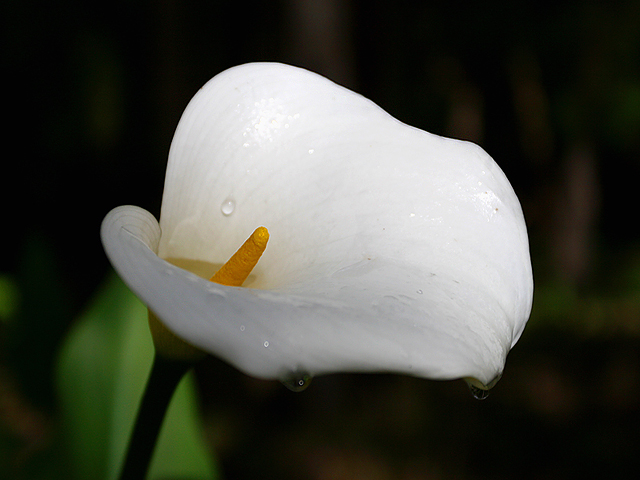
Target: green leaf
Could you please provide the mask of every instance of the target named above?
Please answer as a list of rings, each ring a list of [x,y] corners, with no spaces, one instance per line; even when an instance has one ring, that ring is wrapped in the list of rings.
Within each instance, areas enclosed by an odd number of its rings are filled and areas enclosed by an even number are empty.
[[[98,292],[94,300],[70,333],[61,351],[57,367],[57,382],[64,428],[63,436],[73,469],[72,478],[113,480],[117,478],[152,362],[153,348],[146,320],[147,310],[116,276],[112,275]],[[148,480],[173,478],[210,479],[217,478],[212,458],[204,443],[197,403],[197,397],[194,379],[191,373],[183,379],[172,400],[158,441],[148,476]]]

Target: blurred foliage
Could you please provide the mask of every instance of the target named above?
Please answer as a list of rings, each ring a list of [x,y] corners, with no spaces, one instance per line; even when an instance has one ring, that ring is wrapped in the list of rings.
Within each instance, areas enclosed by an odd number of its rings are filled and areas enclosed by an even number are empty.
[[[0,276],[0,322],[10,322],[14,317],[18,309],[19,301],[19,297],[18,288],[14,279],[10,275],[2,274]]]
[[[54,389],[54,362],[67,334],[77,331],[73,320],[102,302],[104,312],[129,308],[125,292],[112,293],[121,305],[108,305],[110,271],[98,240],[99,223],[108,209],[121,204],[137,204],[158,215],[167,153],[172,133],[188,100],[211,76],[235,64],[269,59],[308,67],[368,96],[402,121],[439,134],[472,140],[483,146],[505,170],[521,200],[529,228],[536,284],[534,308],[529,326],[508,361],[504,377],[486,402],[474,402],[459,382],[428,382],[404,377],[344,375],[316,379],[307,391],[294,395],[277,384],[249,379],[212,358],[196,370],[208,444],[219,457],[225,478],[313,479],[532,478],[624,477],[638,468],[640,393],[640,244],[634,214],[640,163],[640,1],[563,1],[544,6],[530,0],[481,2],[418,2],[407,0],[289,0],[236,2],[183,0],[121,1],[104,4],[66,0],[55,2],[6,0],[0,7],[1,60],[7,71],[8,139],[20,146],[6,157],[14,169],[5,175],[13,188],[2,188],[4,257],[0,263],[0,477],[11,471],[11,478],[55,478],[74,465],[73,447],[62,442],[71,397]],[[84,366],[99,369],[91,382],[73,389],[112,388],[111,395],[120,395],[115,346],[104,343]],[[85,448],[94,443],[102,448],[91,468],[112,468],[121,441],[87,434]],[[122,339],[126,327],[93,324],[105,337]],[[98,352],[108,350],[114,360],[101,365]],[[95,416],[92,428],[106,428],[106,417]]]
[[[56,375],[60,393],[63,441],[69,449],[71,465],[66,478],[117,479],[136,413],[151,366],[153,346],[146,322],[146,309],[117,277],[111,276],[97,294],[94,301],[67,338],[62,348]],[[214,479],[211,456],[204,445],[201,421],[197,411],[196,389],[190,374],[180,384],[169,408],[150,469],[149,480],[167,478]]]

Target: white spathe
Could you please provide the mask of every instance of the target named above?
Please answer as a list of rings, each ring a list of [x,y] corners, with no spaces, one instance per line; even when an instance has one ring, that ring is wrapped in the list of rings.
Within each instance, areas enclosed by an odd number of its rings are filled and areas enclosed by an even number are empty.
[[[508,180],[492,158],[474,144],[436,136],[401,123],[367,99],[309,71],[280,64],[257,63],[234,67],[214,77],[192,98],[179,123],[170,149],[160,221],[138,207],[118,207],[103,220],[102,237],[106,252],[119,275],[176,335],[257,377],[283,379],[301,371],[313,375],[335,372],[395,372],[436,379],[471,377],[488,386],[501,374],[507,354],[523,331],[531,309],[533,284],[526,228],[520,204]],[[220,265],[261,225],[268,227],[271,241],[244,288],[220,286],[170,264],[191,260]],[[212,276],[216,266],[201,274]]]

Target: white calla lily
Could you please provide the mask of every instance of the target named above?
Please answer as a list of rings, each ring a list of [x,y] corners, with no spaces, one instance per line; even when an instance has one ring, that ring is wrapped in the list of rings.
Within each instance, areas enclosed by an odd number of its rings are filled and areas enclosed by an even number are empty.
[[[279,64],[246,64],[218,74],[197,93],[184,112],[171,145],[159,225],[152,215],[137,207],[119,207],[106,215],[101,234],[107,255],[121,277],[171,331],[194,346],[218,356],[248,374],[263,378],[285,379],[300,374],[315,375],[336,372],[395,372],[435,379],[474,378],[476,385],[487,389],[501,374],[507,354],[522,333],[531,309],[533,284],[526,228],[519,201],[503,172],[481,148],[471,143],[439,137],[401,123],[367,99],[306,70]],[[268,227],[271,237],[265,252],[243,288],[219,285],[206,280],[261,225]]]

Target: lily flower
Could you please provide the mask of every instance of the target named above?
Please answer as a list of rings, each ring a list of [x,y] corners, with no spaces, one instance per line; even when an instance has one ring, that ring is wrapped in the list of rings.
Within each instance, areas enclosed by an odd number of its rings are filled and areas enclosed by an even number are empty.
[[[159,223],[149,212],[134,206],[117,207],[104,218],[101,232],[104,248],[116,271],[166,328],[192,346],[216,356],[254,377],[303,383],[309,376],[341,372],[391,372],[433,379],[467,378],[475,388],[487,390],[501,377],[508,351],[514,346],[526,325],[532,305],[533,283],[526,227],[519,201],[503,172],[486,152],[472,143],[439,137],[399,122],[371,101],[316,74],[283,64],[257,63],[233,67],[210,80],[191,100],[180,120],[170,150]],[[208,280],[257,227],[269,229],[270,242],[243,287],[222,285]]]

